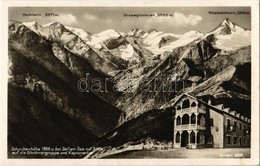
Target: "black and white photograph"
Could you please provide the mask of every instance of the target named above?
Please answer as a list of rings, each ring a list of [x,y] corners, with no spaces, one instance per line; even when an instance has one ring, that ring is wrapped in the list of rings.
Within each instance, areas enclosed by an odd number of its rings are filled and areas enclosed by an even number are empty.
[[[259,78],[259,63],[254,60],[254,56],[260,56],[252,51],[253,43],[255,37],[252,33],[254,22],[252,5],[238,6],[204,6],[200,4],[193,6],[170,5],[166,6],[104,6],[100,5],[94,6],[54,6],[45,2],[44,6],[8,6],[8,28],[6,32],[8,49],[7,62],[7,114],[6,152],[8,160],[19,159],[83,159],[87,162],[96,159],[114,159],[178,159],[252,159],[252,148],[259,139],[255,137],[253,127],[258,125],[258,103],[251,104],[259,96],[259,82],[252,81],[254,76]],[[258,68],[254,70],[252,63]],[[257,122],[251,119],[257,118]]]

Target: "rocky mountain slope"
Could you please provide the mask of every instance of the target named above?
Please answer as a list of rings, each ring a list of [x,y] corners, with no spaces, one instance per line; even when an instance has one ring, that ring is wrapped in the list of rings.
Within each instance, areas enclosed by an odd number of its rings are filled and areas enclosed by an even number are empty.
[[[107,93],[103,93],[91,91],[87,93],[79,91],[77,85],[80,78],[86,77],[86,73],[89,73],[88,80],[91,81],[95,78],[104,79],[108,76],[95,69],[91,63],[80,55],[74,53],[60,43],[51,40],[47,40],[38,35],[19,22],[10,22],[9,29],[9,77],[8,84],[9,104],[8,113],[9,119],[8,123],[9,145],[12,146],[26,145],[35,146],[50,146],[55,144],[55,142],[60,142],[59,145],[66,146],[64,145],[72,146],[73,144],[85,147],[90,145],[94,140],[115,127],[121,111],[108,102],[119,95],[112,90],[113,82],[107,82]],[[31,131],[25,126],[33,126]],[[35,129],[43,129],[38,131],[35,136]],[[78,137],[82,131],[82,138]],[[74,139],[77,143],[72,143]],[[104,113],[109,116],[103,116]],[[62,116],[63,120],[59,121]],[[53,132],[58,134],[50,134]],[[43,132],[50,130],[50,132]],[[45,138],[52,137],[48,139]]]
[[[86,30],[67,26],[57,22],[41,25],[36,22],[26,22],[22,23],[15,21],[9,21],[9,78],[8,82],[9,102],[9,144],[18,146],[24,144],[32,146],[53,145],[62,138],[59,144],[71,146],[91,146],[95,141],[98,146],[110,145],[117,146],[128,141],[135,141],[142,138],[149,137],[161,140],[170,140],[171,136],[165,129],[171,127],[170,114],[168,109],[178,96],[185,92],[205,100],[211,98],[214,103],[220,103],[245,115],[250,117],[251,83],[251,31],[241,27],[226,18],[222,23],[210,32],[204,34],[196,31],[191,31],[184,34],[178,34],[158,31],[153,29],[147,32],[136,28],[127,33],[117,31],[110,29],[96,34],[92,34]],[[47,132],[38,132],[35,137],[30,137],[30,130],[24,127],[19,127],[19,124],[30,125],[33,132],[38,127]],[[83,93],[78,88],[78,81],[85,77],[89,82],[84,82],[83,87],[88,86]],[[52,129],[56,133],[48,142],[45,138],[52,135],[48,128]],[[61,121],[56,121],[57,116],[63,117]],[[21,113],[21,107],[27,110]],[[65,122],[69,126],[62,126]],[[100,90],[98,84],[102,84]],[[82,132],[82,138],[78,137]],[[21,94],[24,98],[20,98]]]

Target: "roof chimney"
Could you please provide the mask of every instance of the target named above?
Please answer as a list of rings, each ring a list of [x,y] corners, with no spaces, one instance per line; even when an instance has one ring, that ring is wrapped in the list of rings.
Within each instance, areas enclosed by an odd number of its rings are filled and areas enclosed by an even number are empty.
[[[208,100],[208,104],[211,105],[212,103],[211,104],[211,99],[209,98]]]

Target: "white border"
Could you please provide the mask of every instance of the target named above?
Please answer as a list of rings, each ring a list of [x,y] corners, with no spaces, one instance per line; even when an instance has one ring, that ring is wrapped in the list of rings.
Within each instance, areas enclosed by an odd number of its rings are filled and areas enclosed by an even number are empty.
[[[1,112],[0,115],[0,159],[0,165],[40,165],[38,166],[47,165],[122,165],[258,165],[259,163],[259,0],[202,0],[160,0],[162,1],[154,0],[141,0],[137,1],[125,0],[94,0],[84,1],[80,0],[68,1],[65,0],[55,1],[48,0],[44,1],[23,0],[17,1],[11,0],[2,2],[1,9],[1,34],[0,46],[1,48],[0,52],[1,56],[0,65],[0,103]],[[140,6],[150,7],[155,6],[195,6],[251,6],[251,13],[252,51],[252,61],[252,107],[251,126],[252,130],[251,135],[251,159],[83,159],[85,160],[77,159],[39,159],[41,160],[33,159],[7,159],[7,71],[8,51],[7,47],[8,35],[8,7],[14,6],[71,6],[69,7],[78,6],[82,7],[85,6],[103,6],[108,7],[123,6],[127,7]]]

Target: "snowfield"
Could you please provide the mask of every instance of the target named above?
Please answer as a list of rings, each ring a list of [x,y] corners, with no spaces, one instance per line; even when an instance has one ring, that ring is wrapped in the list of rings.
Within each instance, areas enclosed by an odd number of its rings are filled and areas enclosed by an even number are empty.
[[[200,39],[203,35],[203,34],[196,31],[191,31],[189,32],[188,32],[183,35],[179,35],[168,33],[158,32],[154,32],[152,33],[144,39],[144,43],[147,45],[146,48],[147,49],[153,52],[155,55],[160,54],[167,51],[173,51],[173,49],[186,45],[196,40]],[[177,40],[175,41],[173,41],[166,45],[160,48],[159,47],[158,45],[163,36],[164,37],[166,36],[171,36],[177,38]]]
[[[214,34],[216,38],[216,44],[213,46],[219,49],[226,50],[236,50],[242,47],[251,45],[251,31],[240,27],[233,23],[228,19],[227,19],[222,22],[222,23],[218,28],[211,32],[206,34],[205,37],[211,34]],[[221,31],[225,28],[227,28],[228,26],[231,30],[231,34],[221,34]]]
[[[121,55],[120,53],[120,55],[122,59],[127,60],[128,60],[133,56],[134,52],[134,51],[133,47],[129,44],[125,45],[127,46],[120,46],[122,47],[126,47],[121,49],[120,50]]]
[[[219,35],[216,37],[217,39],[215,47],[220,49],[227,50],[235,50],[245,46],[251,45],[251,31],[245,30],[235,25],[235,31],[232,31],[232,34],[228,35]]]
[[[203,39],[212,34],[214,34],[215,38],[215,43],[212,43],[215,48],[228,51],[236,50],[242,47],[251,45],[251,31],[243,28],[233,23],[229,19],[225,19],[218,27],[211,32],[205,34],[195,31],[191,31],[181,35],[172,33],[167,33],[155,30],[149,33],[139,29],[134,29],[128,33],[118,32],[112,29],[109,29],[96,34],[92,34],[82,29],[66,26],[65,28],[83,40],[87,45],[100,49],[104,47],[104,42],[110,39],[116,39],[120,37],[125,37],[129,36],[138,38],[142,40],[143,47],[148,50],[152,52],[153,55],[157,55],[161,54],[165,52],[171,52],[175,49],[189,44],[193,42],[198,42]],[[43,26],[34,21],[32,22],[24,22],[23,24],[36,33],[44,36],[48,36],[49,26],[54,23],[50,23]],[[131,44],[126,45],[118,47],[119,51],[120,57],[125,60],[130,60],[133,56],[135,52]],[[62,35],[62,39],[66,41],[72,40],[74,39],[73,35]],[[230,30],[231,33],[225,32]],[[183,55],[182,58],[186,56],[187,55]]]

